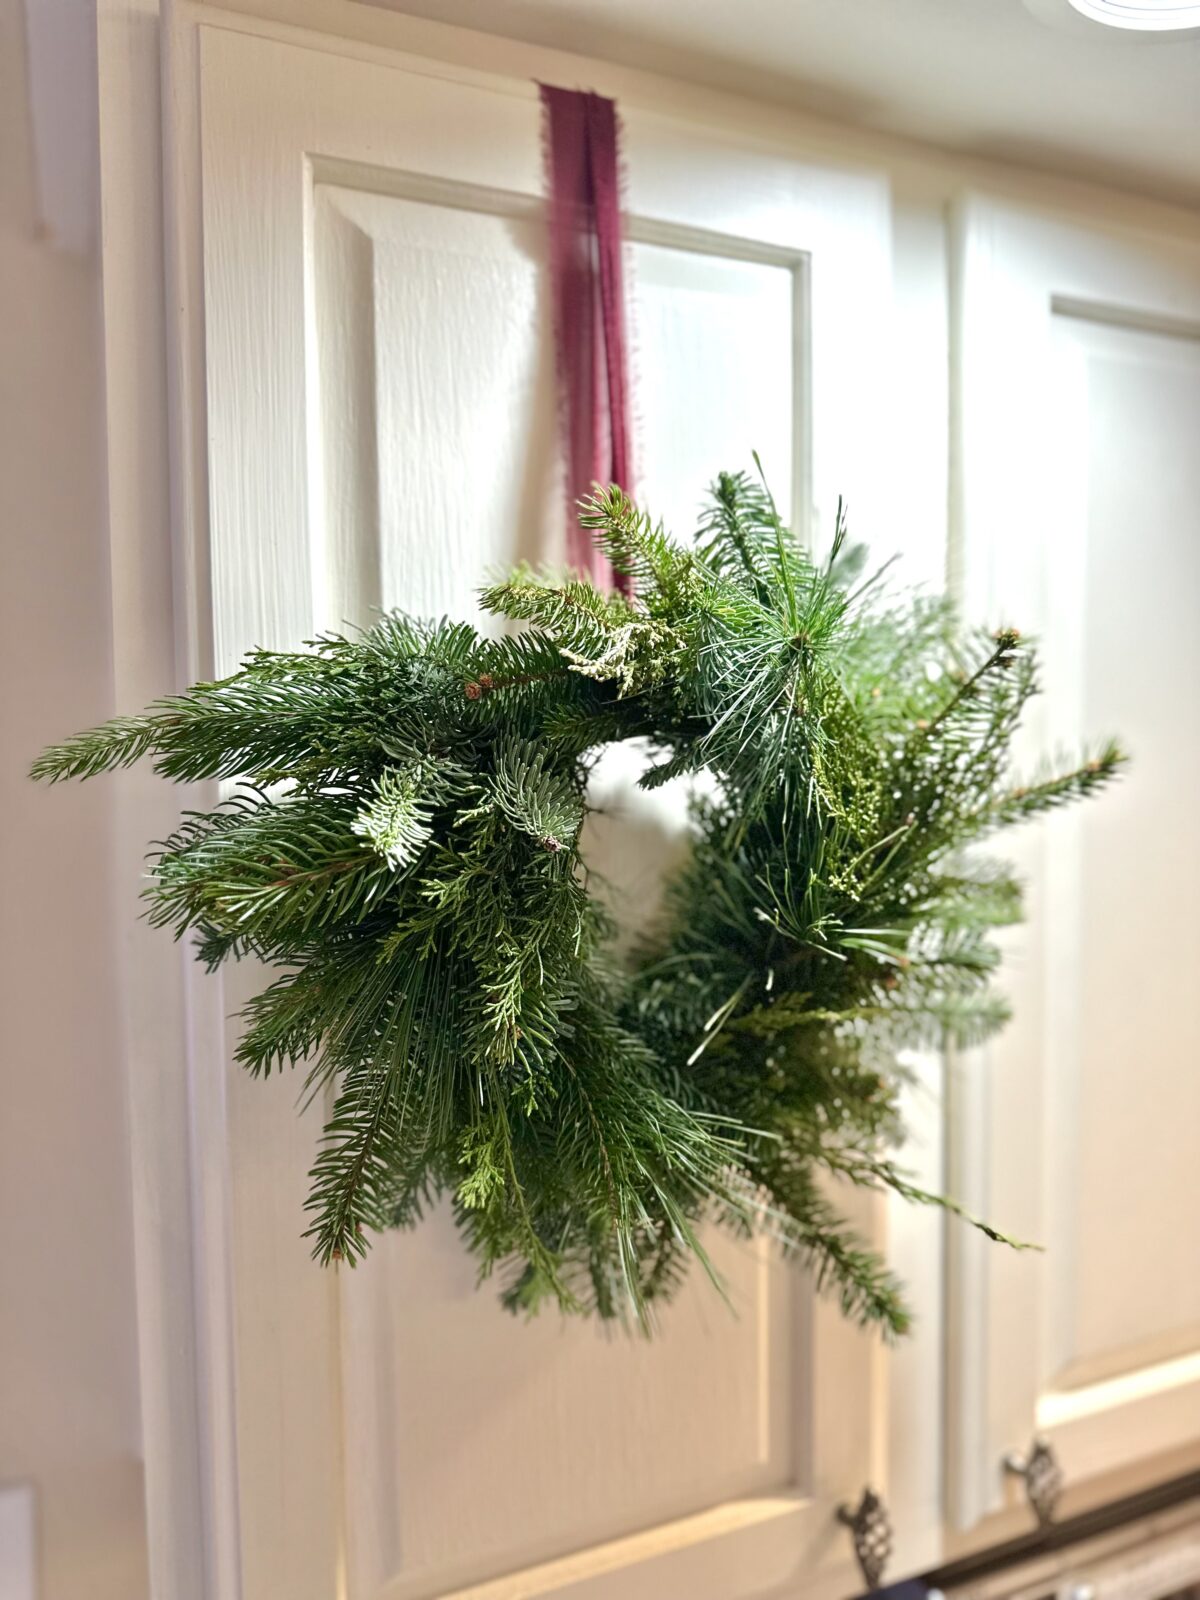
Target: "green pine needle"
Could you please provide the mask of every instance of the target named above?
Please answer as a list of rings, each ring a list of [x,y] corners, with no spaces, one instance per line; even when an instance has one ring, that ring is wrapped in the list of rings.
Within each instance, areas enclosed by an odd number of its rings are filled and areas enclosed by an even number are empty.
[[[377,1229],[413,1225],[444,1196],[483,1275],[499,1272],[503,1303],[526,1314],[546,1303],[647,1328],[697,1260],[710,1273],[703,1226],[765,1232],[804,1261],[850,1317],[901,1334],[909,1321],[898,1284],[838,1215],[825,1180],[888,1189],[915,1203],[960,1207],[913,1186],[889,1153],[899,1140],[897,1052],[917,1046],[975,1045],[1004,1024],[992,931],[1019,918],[1020,889],[1008,871],[973,854],[985,835],[1092,794],[1116,777],[1125,758],[1113,743],[1024,783],[1009,769],[1012,738],[1037,679],[1033,649],[1013,630],[972,636],[939,600],[888,598],[880,572],[863,580],[840,507],[831,559],[818,567],[788,531],[761,480],[722,473],[692,547],[679,546],[617,488],[598,489],[581,512],[637,598],[523,572],[484,591],[484,607],[521,627],[491,640],[466,625],[389,615],[361,635],[321,637],[302,653],[252,652],[239,672],[69,739],[34,762],[37,779],[84,778],[146,758],[172,780],[238,779],[236,792],[213,810],[189,814],[150,859],[149,919],[195,941],[209,966],[252,954],[280,971],[246,1007],[238,1059],[254,1075],[304,1063],[308,1096],[328,1094],[331,1108],[312,1174],[308,1230],[318,1260],[357,1262]],[[692,811],[692,855],[668,885],[661,922],[622,966],[581,856],[588,770],[603,745],[637,738],[652,749],[645,787],[703,770],[712,782]]]

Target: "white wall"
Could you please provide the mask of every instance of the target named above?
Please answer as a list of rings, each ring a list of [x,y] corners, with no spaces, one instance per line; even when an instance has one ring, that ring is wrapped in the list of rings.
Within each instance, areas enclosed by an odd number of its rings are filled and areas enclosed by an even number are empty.
[[[43,743],[108,715],[112,709],[102,394],[102,335],[98,260],[65,253],[39,236],[20,0],[0,0],[0,794],[0,1485],[31,1481],[36,1492],[39,1600],[136,1600],[147,1594],[125,1084],[111,936],[111,787],[36,790],[24,773]]]

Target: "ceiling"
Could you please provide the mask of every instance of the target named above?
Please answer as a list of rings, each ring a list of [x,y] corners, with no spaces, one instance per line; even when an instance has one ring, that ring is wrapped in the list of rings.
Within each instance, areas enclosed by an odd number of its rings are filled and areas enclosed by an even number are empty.
[[[372,0],[397,10],[766,98],[966,154],[1063,172],[1200,207],[1200,40],[1143,36],[1084,22],[1058,0],[815,0]],[[1050,25],[1033,11],[1064,14],[1065,26]]]

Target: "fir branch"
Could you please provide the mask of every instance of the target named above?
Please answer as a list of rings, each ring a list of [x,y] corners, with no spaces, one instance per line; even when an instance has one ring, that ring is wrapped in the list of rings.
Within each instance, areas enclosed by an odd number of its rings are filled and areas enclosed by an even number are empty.
[[[1016,629],[1006,628],[995,634],[995,647],[973,672],[964,677],[950,698],[933,719],[921,726],[921,731],[928,739],[960,708],[975,696],[983,680],[995,670],[1008,670],[1014,663],[1020,636]]]
[[[42,752],[31,765],[30,776],[35,780],[53,783],[68,779],[83,779],[133,764],[158,747],[163,718],[152,714],[139,716],[120,717],[71,738]]]
[[[374,849],[394,871],[404,869],[416,860],[432,836],[432,821],[425,795],[429,779],[418,763],[406,769],[386,768],[375,782],[373,798],[360,809],[351,826],[354,833],[369,840]]]
[[[581,518],[636,587],[636,600],[522,572],[483,591],[484,606],[521,627],[489,639],[467,624],[387,615],[359,634],[322,636],[298,652],[251,651],[237,672],[70,739],[33,763],[37,779],[83,778],[145,758],[173,780],[239,779],[224,803],[188,815],[152,857],[146,900],[150,921],[192,938],[207,965],[251,955],[280,969],[245,1009],[238,1061],[256,1076],[303,1062],[307,1100],[328,1094],[333,1105],[311,1173],[307,1229],[318,1260],[355,1262],[377,1228],[415,1224],[439,1195],[450,1195],[463,1241],[515,1311],[551,1304],[647,1329],[694,1263],[712,1274],[701,1231],[713,1219],[742,1234],[761,1230],[802,1259],[847,1315],[898,1335],[909,1317],[887,1265],[847,1227],[818,1184],[825,1175],[966,1215],[912,1183],[889,1154],[899,1137],[896,1052],[915,1045],[975,1044],[1004,1023],[991,931],[1020,915],[1019,887],[1007,870],[963,857],[980,836],[1093,794],[1116,776],[1125,758],[1114,744],[1015,787],[1008,767],[1014,732],[1037,679],[1034,651],[1011,630],[967,639],[944,601],[886,599],[879,573],[857,587],[840,505],[829,560],[816,565],[785,526],[764,482],[721,473],[693,548],[677,544],[618,488],[596,488]],[[652,747],[644,787],[703,772],[711,792],[693,806],[691,856],[666,885],[662,918],[624,964],[586,872],[586,778],[603,746],[633,738]]]
[[[1029,784],[1016,786],[981,808],[978,816],[981,826],[988,829],[1012,825],[1089,796],[1097,792],[1118,777],[1129,758],[1114,740],[1102,745],[1097,753],[1072,769],[1036,780]]]

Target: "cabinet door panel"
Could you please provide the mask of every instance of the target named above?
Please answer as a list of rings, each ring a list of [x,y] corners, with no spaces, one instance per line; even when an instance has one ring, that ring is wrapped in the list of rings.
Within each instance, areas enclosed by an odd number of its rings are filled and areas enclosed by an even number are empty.
[[[1192,912],[1200,892],[1200,847],[1190,797],[1200,786],[1200,477],[1200,338],[1061,315],[1054,320],[1059,379],[1078,427],[1072,431],[1062,469],[1081,507],[1083,546],[1073,590],[1078,611],[1078,716],[1086,728],[1125,730],[1135,763],[1117,792],[1050,836],[1063,878],[1062,938],[1072,944],[1080,1000],[1072,1033],[1061,1039],[1061,1122],[1076,1129],[1064,1138],[1048,1197],[1049,1242],[1063,1258],[1051,1278],[1047,1362],[1054,1388],[1073,1390],[1200,1349],[1200,1014],[1186,999],[1200,969],[1200,923]]]
[[[1120,734],[1133,763],[1116,790],[1026,831],[1013,847],[1028,883],[1030,922],[1008,941],[1006,980],[1017,1012],[1013,1025],[986,1051],[956,1064],[951,1157],[962,1187],[995,1220],[1046,1247],[1040,1256],[985,1252],[960,1235],[952,1243],[950,1476],[956,1525],[965,1530],[1006,1501],[1001,1458],[1041,1432],[1060,1454],[1075,1506],[1171,1461],[1200,1434],[1200,1028],[1188,999],[1200,961],[1194,908],[1200,853],[1190,796],[1200,772],[1200,658],[1194,625],[1200,603],[1200,250],[1185,243],[1084,231],[977,203],[959,216],[963,290],[961,321],[962,562],[968,612],[1031,629],[1044,637],[1044,691],[1029,720],[1025,751],[1077,749],[1087,737]]]
[[[357,1271],[320,1274],[297,1235],[316,1123],[293,1117],[294,1084],[243,1082],[229,1071],[226,1113],[206,1124],[209,1156],[228,1161],[238,1563],[245,1600],[521,1595],[750,1597],[804,1576],[807,1594],[836,1596],[856,1588],[848,1542],[833,1513],[870,1476],[876,1349],[762,1248],[717,1241],[733,1314],[699,1277],[668,1313],[658,1342],[631,1341],[586,1324],[511,1321],[475,1279],[443,1213],[412,1234],[383,1239]],[[191,87],[202,193],[204,390],[184,398],[205,445],[207,471],[191,502],[210,567],[215,667],[227,671],[253,643],[289,644],[383,606],[471,617],[486,569],[561,556],[563,512],[543,263],[539,111],[535,88],[400,56],[340,54],[330,40],[287,38],[183,6],[174,87],[185,107]],[[777,492],[807,531],[846,492],[870,533],[886,398],[861,383],[880,352],[889,281],[887,193],[879,183],[814,169],[720,127],[683,126],[637,103],[624,105],[638,405],[646,413],[639,483],[652,507],[686,529],[711,474],[760,450]],[[631,919],[644,915],[662,862],[680,845],[682,794],[634,795],[637,752],[601,768],[607,814],[595,840]]]

